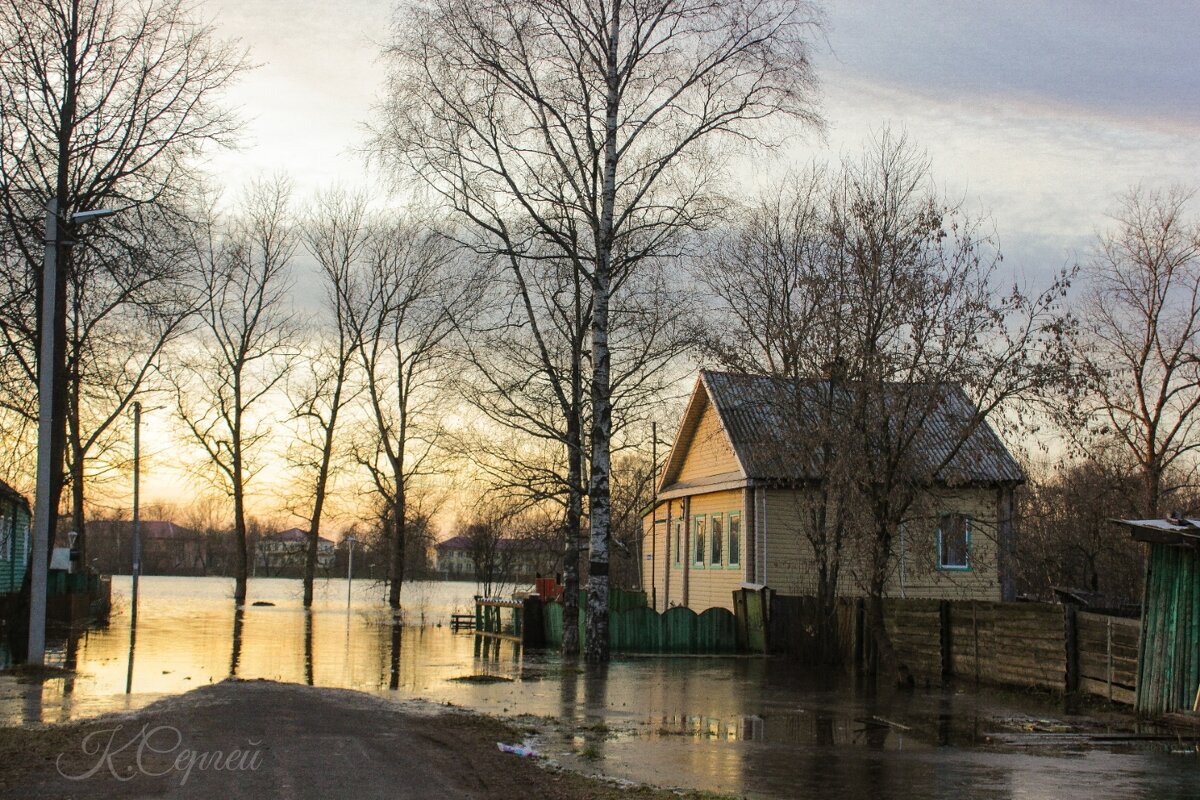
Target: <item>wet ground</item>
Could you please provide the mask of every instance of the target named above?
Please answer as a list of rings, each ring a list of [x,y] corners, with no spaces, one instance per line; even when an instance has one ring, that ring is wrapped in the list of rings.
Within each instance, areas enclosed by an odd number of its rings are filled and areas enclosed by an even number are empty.
[[[476,654],[473,636],[448,631],[449,614],[469,608],[473,584],[435,583],[406,585],[404,624],[394,624],[375,587],[357,582],[349,611],[343,581],[321,585],[313,612],[301,609],[298,581],[252,580],[249,599],[275,603],[234,612],[231,581],[221,579],[144,578],[131,669],[127,579],[114,578],[115,611],[108,627],[56,642],[53,658],[75,669],[75,676],[32,684],[0,677],[0,721],[8,725],[58,721],[142,706],[154,699],[235,675],[366,691],[395,699],[423,698],[514,718],[543,756],[573,768],[631,780],[761,797],[998,798],[1200,798],[1200,756],[1194,744],[1159,736],[1158,728],[1136,729],[1126,712],[1096,707],[1069,714],[1055,697],[942,686],[876,696],[840,676],[816,675],[782,659],[621,657],[602,671],[585,671],[549,653],[523,653],[508,644]]]

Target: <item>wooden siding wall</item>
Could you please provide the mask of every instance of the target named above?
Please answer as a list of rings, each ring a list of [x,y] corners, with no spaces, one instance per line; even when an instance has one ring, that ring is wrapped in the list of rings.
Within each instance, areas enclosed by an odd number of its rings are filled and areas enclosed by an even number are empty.
[[[997,492],[982,488],[941,493],[934,499],[926,524],[911,524],[906,528],[903,548],[904,566],[903,587],[898,563],[893,571],[887,589],[888,596],[909,598],[1000,600],[1001,588],[997,557]],[[816,595],[816,557],[805,532],[808,523],[809,495],[799,491],[771,490],[767,493],[766,513],[768,566],[766,584],[787,595]],[[969,571],[937,569],[937,515],[946,512],[964,513],[972,518]],[[861,594],[863,588],[853,584],[849,561],[854,556],[848,551],[844,557],[840,593],[851,596]],[[895,545],[899,559],[900,545],[898,541]]]
[[[711,533],[711,515],[719,512],[727,523],[729,513],[743,513],[743,490],[731,490],[694,496],[690,503],[690,516],[685,517],[685,503],[681,500],[666,501],[659,507],[655,516],[659,523],[654,526],[654,561],[643,560],[643,584],[653,596],[655,609],[661,611],[671,607],[684,605],[685,581],[687,586],[687,606],[699,612],[709,608],[733,609],[732,592],[740,587],[747,570],[746,544],[748,536],[746,520],[742,520],[742,552],[740,565],[715,567],[708,563],[698,567],[694,562],[692,549],[694,521],[701,514],[706,520],[706,549],[709,544],[708,537]],[[683,553],[677,566],[673,533],[675,522],[684,520]],[[651,553],[650,542],[652,519],[649,514],[642,520],[647,538],[646,553]],[[722,559],[728,561],[727,526],[723,532]],[[667,540],[670,536],[670,554],[667,558]]]
[[[0,499],[0,513],[5,521],[1,524],[12,525],[12,536],[11,557],[7,549],[0,552],[0,595],[19,592],[24,582],[25,570],[28,559],[30,518],[24,507],[5,499]]]
[[[1144,630],[1139,646],[1139,676],[1136,706],[1139,713],[1154,715],[1192,709],[1200,684],[1200,555],[1194,549],[1151,543],[1147,563],[1143,620]]]
[[[740,472],[740,467],[728,439],[712,406],[708,404],[688,445],[680,471],[675,478],[675,482],[686,483],[715,476]]]
[[[715,607],[733,610],[733,593],[744,582],[746,530],[743,519],[742,532],[742,555],[741,562],[738,567],[714,566],[708,563],[707,552],[704,566],[698,566],[693,562],[689,562],[689,599],[688,606],[698,612]],[[691,519],[687,527],[689,548],[688,557],[692,556],[690,549],[695,520],[703,514],[706,524],[706,550],[709,546],[712,532],[711,515],[722,513],[726,526],[729,512],[741,513],[743,506],[743,489],[693,496],[690,505]],[[726,539],[722,547],[722,558],[727,561],[727,527],[722,531]]]

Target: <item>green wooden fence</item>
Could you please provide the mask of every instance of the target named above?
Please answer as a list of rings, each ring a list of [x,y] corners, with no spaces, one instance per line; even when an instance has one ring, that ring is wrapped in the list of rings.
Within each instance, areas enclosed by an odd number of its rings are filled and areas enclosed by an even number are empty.
[[[619,608],[615,602],[610,609],[609,626],[609,642],[613,652],[636,653],[710,654],[731,653],[738,651],[735,617],[732,612],[721,608],[711,608],[698,615],[690,609],[677,607],[660,614],[645,606],[644,593],[626,592],[622,595],[641,594],[641,604],[631,597],[623,599]],[[543,619],[546,645],[559,646],[562,640],[562,605],[552,601],[543,607]],[[580,640],[585,636],[583,604],[581,603]]]

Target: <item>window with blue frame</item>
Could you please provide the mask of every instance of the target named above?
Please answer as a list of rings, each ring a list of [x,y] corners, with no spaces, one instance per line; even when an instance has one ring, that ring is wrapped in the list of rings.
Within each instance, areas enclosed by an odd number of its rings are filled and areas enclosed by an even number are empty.
[[[947,513],[940,516],[937,537],[938,568],[942,570],[970,570],[971,519],[969,516],[957,513]]]

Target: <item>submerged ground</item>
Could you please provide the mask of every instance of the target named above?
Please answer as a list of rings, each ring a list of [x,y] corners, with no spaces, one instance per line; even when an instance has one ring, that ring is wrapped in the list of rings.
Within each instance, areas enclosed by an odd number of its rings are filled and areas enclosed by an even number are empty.
[[[251,600],[275,603],[234,613],[230,583],[221,579],[144,579],[139,623],[131,653],[127,581],[116,583],[117,609],[108,628],[57,642],[56,660],[74,670],[45,680],[0,676],[0,725],[11,726],[0,739],[1,794],[22,797],[29,755],[21,741],[81,753],[83,728],[44,728],[47,723],[90,720],[101,714],[143,712],[158,716],[192,708],[179,735],[222,750],[239,744],[209,736],[206,726],[243,712],[256,727],[229,730],[271,737],[272,779],[255,785],[269,796],[300,797],[312,781],[290,782],[296,764],[360,765],[349,773],[410,774],[412,752],[444,796],[578,796],[548,793],[568,779],[556,767],[635,782],[753,797],[1004,798],[1200,798],[1200,757],[1194,744],[1154,728],[1138,728],[1123,709],[1094,706],[1066,711],[1060,698],[958,686],[927,686],[908,692],[875,694],[840,675],[815,674],[785,660],[754,658],[619,658],[604,670],[585,670],[544,652],[520,652],[509,645],[476,653],[472,635],[452,634],[444,625],[450,613],[470,605],[471,584],[418,584],[406,587],[406,624],[396,625],[371,586],[356,584],[353,605],[347,611],[344,581],[322,586],[313,612],[302,610],[296,581],[251,581]],[[464,784],[460,774],[486,762],[486,771],[523,770],[510,778],[535,781],[538,790],[506,794],[516,784]],[[538,752],[539,769],[494,747],[502,736],[517,737]],[[432,722],[426,715],[430,705],[491,714],[514,728],[459,715]],[[45,762],[41,796],[92,796],[65,780],[54,795],[55,765]],[[151,796],[172,787],[173,796],[239,796],[228,790],[200,793],[166,779],[144,785]],[[230,675],[319,687],[270,687],[258,682],[221,683]],[[330,727],[306,723],[308,703]],[[571,792],[607,792],[603,785],[579,784]],[[261,692],[245,703],[232,699],[237,692]],[[444,771],[446,761],[466,766]]]

